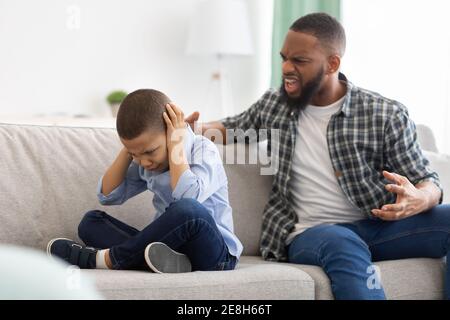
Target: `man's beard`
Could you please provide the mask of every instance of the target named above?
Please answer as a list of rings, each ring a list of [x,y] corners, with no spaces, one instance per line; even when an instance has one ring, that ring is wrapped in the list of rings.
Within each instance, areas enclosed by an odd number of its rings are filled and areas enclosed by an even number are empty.
[[[289,97],[287,91],[286,93],[284,79],[282,79],[282,83],[280,87],[280,90],[282,101],[286,102],[288,106],[293,108],[297,108],[301,110],[305,108],[311,101],[315,94],[319,91],[321,82],[322,82],[324,75],[324,69],[322,68],[313,79],[305,84],[302,83],[301,79],[303,78],[299,77],[299,81],[301,82],[301,92],[300,96],[295,98]]]

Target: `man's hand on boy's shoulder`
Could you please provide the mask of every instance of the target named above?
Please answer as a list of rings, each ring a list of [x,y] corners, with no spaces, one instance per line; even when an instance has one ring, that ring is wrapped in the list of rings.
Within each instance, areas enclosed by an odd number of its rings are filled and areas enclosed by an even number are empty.
[[[190,115],[189,116],[185,118],[185,122],[188,123],[192,130],[195,130],[194,126],[197,121],[199,120],[200,114],[198,111],[196,111]]]
[[[186,123],[184,120],[184,115],[181,109],[173,103],[166,104],[166,112],[164,112],[163,116],[167,126],[167,146],[169,150],[173,149],[177,145],[183,145],[184,139],[186,132]]]

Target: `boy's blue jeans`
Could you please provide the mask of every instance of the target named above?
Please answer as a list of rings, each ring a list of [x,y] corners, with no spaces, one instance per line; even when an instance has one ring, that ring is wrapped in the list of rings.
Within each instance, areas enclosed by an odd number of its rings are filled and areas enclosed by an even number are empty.
[[[96,210],[87,212],[78,227],[79,238],[88,246],[100,249],[110,249],[110,256],[114,269],[148,269],[144,256],[145,249],[148,244],[154,242],[163,242],[173,250],[187,255],[191,262],[193,271],[200,270],[206,271],[211,270],[233,270],[236,264],[236,258],[230,254],[222,236],[214,220],[203,205],[192,199],[182,199],[170,204],[164,214],[140,231],[110,216],[105,212]]]
[[[422,257],[437,258],[446,257],[449,263],[450,259],[450,204],[435,207],[430,210],[402,220],[394,221],[387,221],[367,219],[354,222],[334,225],[324,224],[313,227],[296,236],[288,248],[289,261],[293,263],[321,266],[330,279],[332,291],[336,299],[385,299],[384,291],[377,279],[372,261],[376,261]],[[450,269],[448,263],[445,276],[445,298],[450,300]],[[381,282],[384,277],[381,273]]]

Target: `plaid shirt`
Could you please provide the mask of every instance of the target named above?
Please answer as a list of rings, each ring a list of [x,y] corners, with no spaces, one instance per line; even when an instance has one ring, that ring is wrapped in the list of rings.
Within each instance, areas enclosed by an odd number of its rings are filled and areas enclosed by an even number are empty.
[[[340,111],[331,117],[327,131],[327,139],[330,158],[339,184],[349,201],[361,210],[369,218],[374,218],[371,214],[371,210],[396,201],[396,195],[385,190],[385,184],[389,183],[382,174],[383,170],[397,173],[406,177],[415,185],[421,182],[430,181],[434,183],[442,190],[437,173],[430,170],[428,161],[424,156],[417,141],[416,128],[414,122],[409,118],[407,108],[396,101],[388,99],[376,93],[356,87],[340,73],[340,78],[347,83],[347,93]],[[287,261],[285,242],[287,236],[293,230],[298,218],[291,205],[291,196],[289,188],[289,182],[299,114],[299,110],[290,107],[282,100],[278,90],[270,89],[254,104],[247,110],[238,115],[220,120],[226,129],[241,129],[245,131],[249,129],[279,129],[279,141],[272,141],[268,134],[268,152],[278,149],[278,159],[279,166],[274,178],[270,197],[264,209],[260,247],[263,258],[267,260]],[[279,144],[276,148],[271,143]]]

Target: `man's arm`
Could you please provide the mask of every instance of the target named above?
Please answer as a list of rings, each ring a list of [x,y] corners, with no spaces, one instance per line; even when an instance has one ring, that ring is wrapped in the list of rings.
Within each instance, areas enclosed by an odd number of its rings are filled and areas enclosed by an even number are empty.
[[[222,141],[224,145],[228,143],[226,137],[226,129],[222,122],[218,121],[214,121],[205,123],[201,123],[197,122],[200,116],[199,112],[195,112],[188,117],[184,119],[190,126],[192,130],[196,133],[198,133],[198,128],[200,128],[200,133],[205,136],[206,134],[205,133],[209,130],[218,130],[221,134],[223,138]],[[216,141],[215,136],[211,135],[212,136],[209,136],[212,142]]]
[[[435,183],[428,181],[421,182],[415,185],[414,185],[405,177],[397,174],[384,171],[383,174],[385,178],[396,183],[386,185],[386,190],[396,194],[396,204],[386,204],[380,209],[373,209],[372,213],[381,219],[390,221],[402,219],[424,212],[439,204],[441,196],[441,190],[437,187]]]
[[[234,143],[234,136],[229,140],[226,133],[227,129],[233,130],[240,129],[245,132],[249,129],[253,129],[257,130],[263,127],[262,118],[261,114],[263,107],[270,99],[273,92],[269,90],[255,103],[248,109],[240,113],[240,114],[225,118],[218,121],[214,121],[206,123],[197,123],[199,117],[199,113],[195,112],[185,119],[185,120],[191,127],[194,132],[199,132],[197,127],[201,128],[201,134],[209,138],[214,142],[219,139],[215,139],[215,135],[211,130],[218,131],[221,135],[223,144]],[[209,129],[211,134],[207,134]]]
[[[372,210],[373,214],[385,220],[396,220],[405,218],[426,211],[442,202],[442,189],[437,173],[432,171],[429,166],[429,162],[424,156],[417,141],[416,126],[410,118],[406,109],[401,105],[387,124],[385,134],[386,139],[385,144],[386,163],[391,172],[383,171],[384,178],[394,183],[385,185],[387,191],[396,194],[396,204],[384,204],[380,209],[376,208]]]
[[[435,206],[439,205],[442,193],[440,189],[437,187],[435,183],[429,181],[425,181],[417,184],[414,186],[419,190],[420,190],[426,194],[427,204],[424,211],[428,210],[434,207]]]

